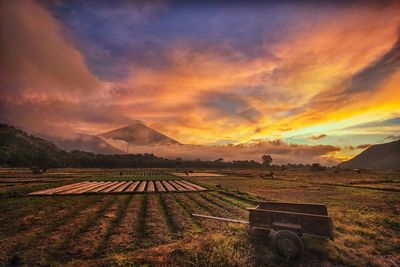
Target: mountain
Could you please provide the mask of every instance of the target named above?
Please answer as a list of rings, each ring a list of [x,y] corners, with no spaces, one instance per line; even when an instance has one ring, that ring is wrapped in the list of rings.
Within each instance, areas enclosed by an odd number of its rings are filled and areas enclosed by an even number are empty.
[[[29,167],[33,165],[42,166],[61,166],[60,162],[62,162],[67,154],[52,143],[43,139],[36,137],[6,124],[0,124],[0,165],[21,166]]]
[[[348,161],[339,164],[339,167],[346,168],[369,169],[400,169],[400,140],[382,144],[374,145],[370,147],[358,155]]]
[[[68,152],[62,150],[52,143],[41,138],[36,137],[6,124],[0,124],[0,166],[17,167],[31,167],[36,166],[40,168],[65,167],[72,167],[81,168],[85,167],[96,168],[176,168],[177,164],[177,160],[158,157],[151,153],[121,154],[110,155],[98,154],[76,150]],[[243,160],[239,160],[231,162],[188,160],[181,160],[178,165],[183,168],[230,168],[261,168],[261,164],[253,161]]]
[[[138,122],[133,124],[114,130],[98,135],[100,137],[108,143],[112,143],[112,140],[124,141],[132,145],[142,146],[153,145],[165,145],[180,144],[179,142],[153,129],[148,127],[142,123]]]
[[[50,139],[53,142],[59,147],[67,151],[77,150],[95,153],[98,154],[123,154],[124,152],[120,150],[109,144],[97,136],[93,135],[78,134],[71,138],[46,137],[46,139]]]

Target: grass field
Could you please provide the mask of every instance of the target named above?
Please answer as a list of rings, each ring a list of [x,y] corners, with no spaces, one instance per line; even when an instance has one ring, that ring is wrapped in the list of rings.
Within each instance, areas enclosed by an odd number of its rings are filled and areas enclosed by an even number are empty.
[[[199,177],[195,176],[183,178],[214,190],[205,192],[107,195],[59,196],[29,197],[27,193],[79,181],[93,180],[100,181],[108,180],[169,179],[174,176],[166,170],[124,170],[121,178],[120,170],[100,169],[56,169],[41,175],[31,174],[29,170],[17,169],[0,169],[0,261],[3,266],[12,265],[127,266],[149,265],[212,266],[322,266],[340,265],[357,266],[398,266],[400,262],[400,173],[390,172],[369,172],[359,173],[352,171],[339,172],[325,171],[312,172],[300,171],[277,172],[274,180],[260,178],[260,170],[211,171],[225,176]],[[265,233],[254,232],[244,226],[203,220],[190,215],[194,213],[247,220],[246,207],[253,207],[261,199],[285,201],[326,203],[334,223],[336,241],[329,241],[304,237],[305,255],[295,262],[288,262],[275,255]]]

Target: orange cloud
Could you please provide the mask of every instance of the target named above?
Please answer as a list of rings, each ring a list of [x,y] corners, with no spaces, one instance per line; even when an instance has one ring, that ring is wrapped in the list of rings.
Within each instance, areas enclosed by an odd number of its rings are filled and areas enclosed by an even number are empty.
[[[400,107],[400,74],[398,66],[398,45],[399,5],[384,6],[378,9],[370,6],[328,7],[320,16],[321,6],[311,16],[308,8],[299,8],[297,12],[305,18],[292,27],[290,34],[283,33],[272,38],[260,36],[263,42],[257,45],[257,53],[252,56],[232,44],[232,39],[217,44],[197,43],[180,37],[164,46],[157,53],[163,55],[168,63],[160,66],[143,66],[132,61],[126,68],[131,70],[125,79],[114,81],[104,81],[94,75],[86,64],[85,57],[74,45],[75,39],[64,32],[61,23],[52,17],[50,13],[36,2],[26,1],[6,1],[1,3],[1,44],[0,55],[4,64],[0,64],[0,82],[2,89],[0,97],[1,116],[15,124],[36,132],[51,132],[55,134],[80,133],[94,134],[139,120],[184,143],[193,144],[251,144],[255,140],[269,140],[302,133],[315,139],[322,139],[321,131],[331,136],[328,132],[343,129],[342,121],[348,123],[359,123],[388,118]],[[221,153],[228,156],[229,148],[205,150],[198,149],[196,153]],[[265,153],[257,149],[263,145],[249,145],[239,149],[244,156],[247,151]],[[288,152],[295,159],[298,148]],[[310,161],[325,155],[321,154],[310,156]],[[326,152],[331,156],[339,151],[333,150]]]

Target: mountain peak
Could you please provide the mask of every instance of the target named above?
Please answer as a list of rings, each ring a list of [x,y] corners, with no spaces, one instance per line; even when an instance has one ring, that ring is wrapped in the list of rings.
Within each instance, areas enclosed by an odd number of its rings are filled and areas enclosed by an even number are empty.
[[[180,144],[179,142],[151,128],[147,126],[141,121],[137,121],[133,123],[124,127],[120,128],[104,133],[97,135],[100,137],[106,139],[110,139],[124,141],[130,144],[137,145],[161,145]]]
[[[382,144],[373,145],[362,152],[358,155],[348,161],[339,164],[340,167],[347,168],[370,169],[400,169],[400,140]]]

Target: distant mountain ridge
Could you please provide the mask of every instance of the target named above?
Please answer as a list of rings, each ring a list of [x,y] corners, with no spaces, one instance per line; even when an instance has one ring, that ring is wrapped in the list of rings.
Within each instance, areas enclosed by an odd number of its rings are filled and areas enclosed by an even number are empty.
[[[5,124],[0,124],[0,163],[3,164],[13,166],[30,166],[35,165],[39,166],[45,163],[49,165],[59,166],[59,162],[63,161],[66,155],[66,152],[60,149],[52,143],[43,139],[30,135],[23,131]]]
[[[338,165],[339,167],[346,168],[369,169],[400,169],[400,140],[382,144],[374,145],[370,147],[358,155],[351,159]]]
[[[123,154],[127,152],[126,148],[128,144],[131,146],[129,152],[135,151],[135,146],[152,146],[156,145],[161,146],[165,145],[180,144],[179,142],[147,126],[140,122],[135,122],[133,124],[104,133],[97,135],[77,134],[70,137],[61,137],[41,135],[39,136],[52,142],[60,148],[66,151],[70,151],[77,150],[100,154],[112,155],[113,154]]]
[[[52,141],[56,145],[62,149],[68,151],[78,150],[90,152],[98,154],[123,154],[124,152],[113,146],[105,141],[99,137],[94,135],[78,134],[70,138],[44,137]]]
[[[179,142],[137,121],[136,123],[120,128],[104,133],[97,135],[108,143],[108,139],[123,141],[132,145],[144,146],[151,145],[173,145],[180,144]]]
[[[0,124],[0,167],[30,167],[43,169],[61,167],[72,167],[81,168],[85,167],[96,168],[177,168],[177,160],[155,156],[153,153],[120,154],[108,155],[98,154],[76,150],[68,152],[62,150],[52,143],[43,139],[34,136],[7,124]],[[181,160],[178,165],[183,168],[222,168],[262,168],[261,164],[255,161],[241,160],[227,162],[215,161]]]

